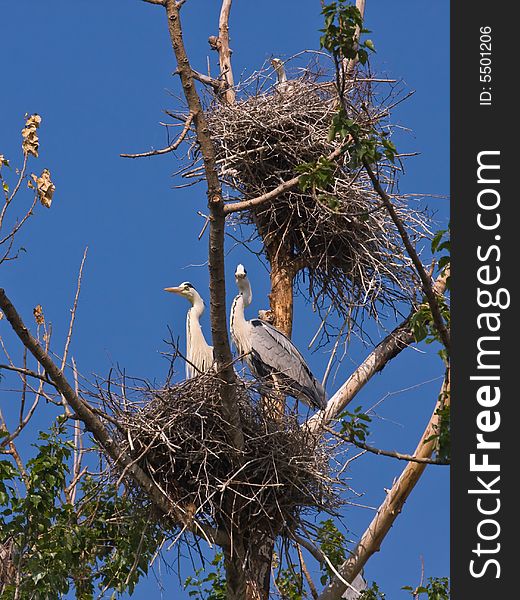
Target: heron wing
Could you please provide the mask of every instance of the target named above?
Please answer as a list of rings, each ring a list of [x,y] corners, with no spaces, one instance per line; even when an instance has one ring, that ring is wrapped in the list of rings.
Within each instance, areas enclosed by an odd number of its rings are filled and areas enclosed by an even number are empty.
[[[288,380],[289,384],[299,392],[304,400],[316,407],[323,408],[325,404],[325,392],[322,386],[315,378],[306,363],[304,358],[289,338],[273,326],[259,319],[250,320],[251,327],[251,366],[258,375],[263,377],[272,372],[278,373]]]

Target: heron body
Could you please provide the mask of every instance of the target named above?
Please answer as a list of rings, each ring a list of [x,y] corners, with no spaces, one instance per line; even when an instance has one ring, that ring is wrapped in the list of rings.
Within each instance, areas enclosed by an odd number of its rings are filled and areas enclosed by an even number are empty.
[[[179,295],[185,298],[190,302],[191,306],[187,313],[186,324],[186,378],[189,379],[212,368],[214,361],[213,347],[207,343],[201,327],[200,320],[205,308],[203,299],[190,282],[184,282],[176,287],[165,288],[166,291]]]
[[[288,81],[283,61],[278,58],[274,58],[270,61],[276,73],[277,79],[276,88],[278,92],[283,93],[288,93],[294,89],[294,82],[290,82]]]
[[[235,275],[236,281],[239,291],[233,302],[230,318],[230,326],[232,339],[239,353],[243,355],[252,373],[259,377],[263,378],[269,375],[275,375],[283,381],[290,390],[289,394],[315,408],[321,409],[325,408],[326,397],[324,388],[314,377],[301,354],[291,341],[280,331],[268,323],[259,319],[246,320],[245,315],[245,308],[251,304],[252,298],[252,290],[243,265],[238,265]]]

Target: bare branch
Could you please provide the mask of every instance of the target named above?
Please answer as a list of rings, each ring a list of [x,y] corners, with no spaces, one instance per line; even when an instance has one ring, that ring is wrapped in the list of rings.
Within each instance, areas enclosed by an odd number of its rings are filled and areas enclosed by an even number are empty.
[[[363,535],[351,555],[338,569],[341,577],[351,583],[371,556],[379,549],[382,542],[400,513],[405,502],[426,468],[426,463],[409,462],[379,508],[376,515]],[[438,409],[449,404],[450,396],[450,374],[448,370],[432,415],[419,442],[414,455],[417,458],[430,458],[436,447],[436,440],[431,438],[437,431],[440,421],[440,417],[437,413]],[[345,584],[335,575],[329,584],[319,596],[319,600],[339,600],[346,589]]]
[[[42,375],[36,372],[29,369],[17,367],[10,365],[0,364],[0,370],[4,369],[5,370],[10,370],[21,374],[27,376],[38,379],[46,383],[53,385],[51,380],[50,382],[46,375]]]
[[[235,101],[234,81],[231,63],[231,52],[229,44],[229,19],[232,0],[222,0],[222,4],[219,21],[219,36],[217,46],[219,56],[220,74],[226,86],[224,93],[224,97],[225,101],[231,104]]]
[[[374,454],[393,458],[410,462],[438,465],[448,465],[451,463],[445,460],[417,457],[413,455],[406,454],[395,451],[389,451],[377,448],[364,443],[350,436],[342,435],[330,428],[325,427],[325,431],[336,437],[354,445],[359,448]]]
[[[426,272],[424,267],[417,253],[410,240],[407,232],[392,203],[390,196],[385,192],[367,159],[363,157],[363,164],[372,182],[374,189],[379,195],[388,211],[402,239],[406,249],[418,273],[422,283],[423,290],[427,298],[432,314],[433,319],[442,341],[449,354],[451,346],[450,335],[441,313],[437,297],[433,289],[431,279]]]
[[[147,152],[136,154],[120,154],[121,157],[128,158],[136,158],[147,157],[164,154],[171,152],[177,149],[182,142],[185,138],[188,132],[190,127],[193,120],[193,115],[190,113],[187,118],[184,125],[183,129],[180,134],[174,142],[167,147],[159,150],[152,150]]]

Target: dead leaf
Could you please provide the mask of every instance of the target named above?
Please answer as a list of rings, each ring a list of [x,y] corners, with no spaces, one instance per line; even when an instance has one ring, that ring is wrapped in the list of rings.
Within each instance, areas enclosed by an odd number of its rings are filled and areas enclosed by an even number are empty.
[[[52,202],[52,198],[55,190],[55,186],[52,182],[50,176],[50,172],[48,169],[44,169],[40,177],[36,178],[32,176],[34,181],[36,182],[38,195],[41,202],[45,207],[50,208]]]
[[[2,311],[0,311],[0,319],[1,321],[4,317],[4,315]]]
[[[22,129],[22,147],[24,154],[30,154],[38,158],[39,138],[38,140],[37,130],[41,122],[41,118],[37,113],[29,116],[26,115],[26,121],[24,129]]]
[[[43,309],[41,305],[37,305],[33,310],[33,312],[37,325],[41,325],[43,324],[45,320],[44,318]]]

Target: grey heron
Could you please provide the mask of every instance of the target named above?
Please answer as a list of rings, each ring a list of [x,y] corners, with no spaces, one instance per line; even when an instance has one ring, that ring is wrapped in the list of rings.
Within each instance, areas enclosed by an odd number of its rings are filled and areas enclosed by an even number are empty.
[[[252,373],[259,377],[265,377],[269,375],[276,375],[289,389],[289,394],[315,408],[324,409],[326,404],[326,396],[324,388],[314,377],[301,354],[291,341],[280,331],[268,323],[259,319],[246,320],[244,310],[252,302],[252,292],[250,283],[243,265],[238,265],[235,274],[235,278],[239,291],[232,304],[230,319],[230,328],[233,341],[239,353],[243,355]]]
[[[189,379],[212,368],[214,362],[213,347],[207,343],[201,328],[200,320],[205,308],[204,302],[202,298],[190,282],[183,282],[179,286],[164,288],[165,291],[177,294],[185,298],[190,302],[191,306],[187,313],[186,324],[186,356],[187,360],[186,365],[186,378]]]
[[[284,62],[278,58],[274,58],[270,61],[276,73],[277,77],[276,89],[281,93],[286,93],[292,91],[294,88],[294,82],[290,82],[288,81],[284,66]]]

